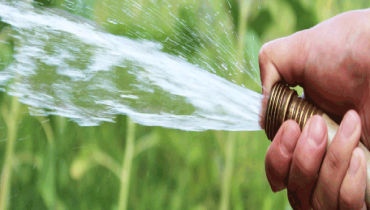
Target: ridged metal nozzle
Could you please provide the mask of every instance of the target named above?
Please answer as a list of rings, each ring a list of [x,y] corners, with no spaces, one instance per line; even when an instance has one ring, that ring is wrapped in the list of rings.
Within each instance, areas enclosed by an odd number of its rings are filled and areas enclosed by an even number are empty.
[[[297,122],[302,130],[307,121],[311,116],[316,115],[322,115],[323,111],[312,105],[298,96],[297,92],[293,89],[290,89],[286,84],[280,83],[276,83],[272,89],[267,105],[265,119],[265,131],[267,135],[268,139],[272,141],[283,122],[287,120],[291,119]]]

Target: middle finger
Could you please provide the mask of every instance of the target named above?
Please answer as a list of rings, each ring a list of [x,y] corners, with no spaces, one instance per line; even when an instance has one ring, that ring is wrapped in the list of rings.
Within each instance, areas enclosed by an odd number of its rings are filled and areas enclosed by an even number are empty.
[[[327,127],[324,120],[321,116],[312,116],[309,120],[304,128],[302,133],[298,141],[293,157],[292,165],[289,176],[288,187],[288,196],[290,203],[294,209],[310,209],[310,197],[317,178],[321,163],[325,153],[327,141]]]

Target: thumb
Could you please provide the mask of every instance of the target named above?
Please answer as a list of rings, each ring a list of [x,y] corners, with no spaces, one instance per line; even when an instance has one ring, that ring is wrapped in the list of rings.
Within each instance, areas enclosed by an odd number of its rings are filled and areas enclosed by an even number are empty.
[[[267,43],[263,45],[260,51],[259,56],[259,63],[261,75],[261,79],[263,88],[263,93],[268,94],[275,83],[281,80],[283,80],[291,85],[295,85],[303,82],[303,75],[306,64],[309,48],[309,35],[308,37],[309,30],[305,30],[296,33],[290,36],[278,39]]]

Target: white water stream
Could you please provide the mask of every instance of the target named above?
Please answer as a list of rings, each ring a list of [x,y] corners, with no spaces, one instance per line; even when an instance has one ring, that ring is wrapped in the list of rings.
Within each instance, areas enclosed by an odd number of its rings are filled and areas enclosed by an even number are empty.
[[[137,123],[149,126],[158,126],[186,130],[233,130],[248,131],[261,129],[258,123],[262,97],[260,94],[237,85],[208,71],[202,69],[179,57],[162,52],[160,44],[148,41],[136,40],[110,34],[89,22],[71,15],[64,15],[48,9],[40,9],[28,4],[8,3],[0,2],[0,20],[12,26],[11,36],[14,41],[14,61],[0,70],[0,86],[11,95],[18,96],[20,101],[30,106],[31,114],[38,115],[52,114],[70,118],[83,126],[97,125],[103,121],[114,121],[115,115],[124,114],[129,116]]]

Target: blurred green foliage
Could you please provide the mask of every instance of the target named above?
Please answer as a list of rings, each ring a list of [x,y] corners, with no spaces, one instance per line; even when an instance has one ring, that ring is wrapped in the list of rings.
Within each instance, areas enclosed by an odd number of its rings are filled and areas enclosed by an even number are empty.
[[[0,166],[6,169],[4,165],[9,155],[7,149],[12,143],[9,139],[12,133],[16,135],[14,143],[15,147],[10,168],[13,173],[10,182],[9,209],[125,209],[125,199],[127,199],[127,209],[190,209],[195,210],[218,209],[290,209],[285,191],[274,194],[270,189],[264,173],[264,156],[269,143],[263,131],[257,132],[227,132],[221,131],[187,132],[156,127],[147,127],[139,126],[128,128],[129,120],[124,116],[118,116],[115,123],[105,123],[97,127],[80,127],[67,119],[58,116],[34,117],[28,114],[31,108],[23,105],[16,109],[18,102],[4,92],[0,94],[1,105],[0,131]],[[138,39],[149,39],[162,43],[166,52],[183,56],[191,62],[197,64],[200,49],[208,49],[203,53],[207,56],[209,65],[217,65],[219,57],[234,57],[240,55],[258,68],[258,51],[263,43],[310,27],[341,12],[370,6],[369,1],[311,0],[278,0],[274,1],[256,0],[252,1],[230,0],[199,1],[195,0],[139,0],[131,4],[127,1],[111,0],[37,0],[36,3],[42,6],[62,8],[68,11],[96,21],[112,33]],[[231,49],[236,49],[236,53],[219,53],[216,46],[211,45],[201,48],[202,42],[199,38],[202,30],[207,28],[198,14],[211,9],[222,20],[229,20],[230,35],[234,31]],[[0,65],[5,65],[12,60],[13,44],[7,34],[7,25],[0,23]],[[229,79],[260,92],[259,86],[254,84],[248,75],[231,75]],[[142,14],[139,8],[146,8],[162,19],[152,19]],[[226,39],[223,29],[212,26],[214,32],[221,40]],[[166,42],[169,37],[182,45],[176,45]],[[135,18],[129,18],[127,10],[135,14]],[[123,20],[122,24],[113,23],[112,20]],[[165,4],[178,5],[169,9]],[[129,138],[135,139],[130,144]],[[240,50],[247,52],[240,54]],[[122,187],[127,184],[128,188]]]

